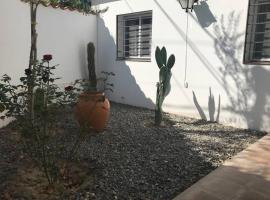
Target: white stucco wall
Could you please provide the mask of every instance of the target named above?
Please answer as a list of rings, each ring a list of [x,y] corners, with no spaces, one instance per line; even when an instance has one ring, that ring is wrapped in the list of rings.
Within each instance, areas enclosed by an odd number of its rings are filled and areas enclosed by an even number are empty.
[[[219,93],[221,97],[221,106],[220,123],[233,125],[238,127],[270,130],[270,104],[269,99],[270,89],[270,66],[250,66],[242,64],[248,0],[237,1],[233,0],[205,1],[209,7],[208,11],[204,6],[199,6],[189,17],[188,67],[187,74],[188,88],[184,88],[186,15],[176,0],[99,0],[100,8],[110,7],[108,11],[100,16],[97,23],[95,16],[85,16],[77,12],[64,11],[59,9],[45,8],[41,6],[38,13],[38,53],[40,57],[46,53],[54,54],[54,64],[61,64],[56,73],[63,78],[61,82],[66,83],[87,75],[86,64],[86,44],[90,41],[95,43],[97,50],[97,69],[99,77],[101,71],[113,71],[116,75],[112,81],[115,85],[114,93],[108,95],[114,101],[143,107],[154,108],[156,91],[155,85],[158,80],[158,69],[155,62],[154,53],[156,46],[166,46],[169,53],[174,53],[176,57],[176,63],[173,69],[172,89],[164,104],[164,110],[175,113],[200,118],[193,102],[192,91],[195,92],[200,104],[208,117],[208,105],[209,87],[211,87],[217,104]],[[0,74],[9,73],[16,81],[21,76],[28,63],[30,43],[30,20],[28,5],[16,0],[0,0]],[[116,15],[121,14],[144,11],[153,10],[152,62],[146,62],[116,61]],[[208,23],[211,12],[215,20]]]
[[[208,117],[208,106],[209,86],[214,94],[217,108],[218,96],[221,95],[221,107],[220,122],[238,127],[270,130],[270,117],[269,113],[270,101],[270,66],[250,66],[242,64],[243,51],[244,45],[248,0],[221,0],[217,1],[209,0],[204,4],[196,8],[195,12],[191,13],[189,17],[188,67],[187,74],[188,88],[184,88],[186,14],[176,0],[119,0],[117,1],[103,1],[101,8],[109,6],[109,11],[101,15],[98,21],[98,70],[112,71],[117,75],[113,80],[115,86],[114,93],[110,94],[110,98],[115,101],[138,106],[154,108],[156,89],[155,85],[158,80],[158,69],[155,62],[154,53],[156,46],[166,46],[169,53],[174,53],[176,57],[176,63],[173,69],[172,89],[164,104],[164,110],[175,113],[200,118],[194,105],[192,91],[194,91],[200,104]],[[152,62],[116,61],[116,15],[144,11],[153,10]],[[211,12],[214,20],[210,20]]]
[[[62,78],[59,83],[68,83],[73,81],[78,78],[87,77],[87,67],[86,46],[88,42],[93,41],[96,46],[97,31],[96,27],[97,23],[96,16],[91,15],[87,16],[75,11],[71,12],[66,10],[47,8],[40,6],[38,10],[38,14],[37,19],[38,23],[37,27],[38,31],[38,54],[41,59],[43,54],[52,54],[54,58],[52,62],[54,64],[61,64],[56,71],[57,76],[63,77]],[[14,80],[18,80],[23,74],[28,65],[30,46],[30,18],[29,5],[21,2],[20,0],[0,0],[0,75],[5,73],[10,75]],[[0,121],[0,126],[6,123]]]

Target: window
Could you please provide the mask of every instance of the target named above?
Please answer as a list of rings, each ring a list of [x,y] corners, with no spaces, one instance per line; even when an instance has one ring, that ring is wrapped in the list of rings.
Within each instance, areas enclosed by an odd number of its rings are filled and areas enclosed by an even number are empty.
[[[146,11],[148,12],[143,12],[117,16],[117,59],[130,60],[134,59],[135,60],[150,60],[151,54],[152,27],[152,11]]]
[[[270,64],[270,0],[249,0],[249,4],[246,35],[245,48],[244,63],[264,64]]]

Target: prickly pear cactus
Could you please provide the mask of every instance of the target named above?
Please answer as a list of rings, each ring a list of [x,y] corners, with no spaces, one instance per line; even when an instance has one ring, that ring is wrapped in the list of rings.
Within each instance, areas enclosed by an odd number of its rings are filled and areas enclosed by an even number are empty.
[[[170,55],[168,61],[167,58],[167,52],[165,47],[164,46],[161,50],[158,46],[156,49],[155,55],[157,64],[160,70],[159,75],[159,81],[157,84],[156,104],[155,113],[155,125],[159,126],[161,124],[162,120],[162,105],[166,96],[169,94],[171,87],[170,82],[172,74],[171,73],[171,68],[174,66],[175,62],[175,57],[174,55]]]

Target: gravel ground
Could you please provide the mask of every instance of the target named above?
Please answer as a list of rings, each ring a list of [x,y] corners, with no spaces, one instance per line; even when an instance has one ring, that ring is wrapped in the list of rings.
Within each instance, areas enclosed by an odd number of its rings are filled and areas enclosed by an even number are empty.
[[[17,144],[17,139],[15,135],[11,133],[8,136],[6,133],[6,129],[4,130],[0,129],[0,200],[1,198],[1,192],[5,190],[6,184],[3,184],[9,181],[16,173],[18,166],[19,168],[20,162],[20,158],[21,152],[20,148],[13,148],[18,145]]]
[[[215,123],[207,123],[194,119],[168,114],[164,118],[165,123],[164,127],[159,128],[151,125],[154,116],[154,112],[150,110],[118,104],[112,104],[111,119],[106,131],[101,134],[90,138],[81,148],[81,156],[85,159],[95,160],[100,172],[96,176],[96,182],[94,187],[86,189],[86,191],[77,195],[76,199],[143,199],[164,200],[171,199],[222,164],[225,160],[230,158],[247,147],[249,144],[253,143],[266,134],[262,132],[232,128]]]
[[[88,186],[74,196],[65,199],[87,200],[88,199],[107,200],[119,199],[124,200],[128,199],[137,200],[167,200],[171,199],[216,168],[226,160],[247,147],[249,144],[253,143],[266,134],[262,132],[238,129],[214,123],[207,123],[194,119],[168,114],[164,117],[164,126],[160,127],[156,127],[152,125],[154,118],[154,111],[146,109],[112,103],[111,118],[107,128],[104,132],[87,138],[85,142],[81,147],[79,151],[79,159],[84,162],[88,163],[90,170],[94,171],[94,184]],[[14,174],[14,170],[19,167],[21,151],[16,144],[17,139],[15,136],[11,139],[6,137],[7,129],[0,129],[0,191],[4,189],[5,183],[11,178],[7,175]],[[67,143],[74,133],[78,131],[75,121],[71,121],[72,115],[66,115],[60,122],[63,129],[70,137],[64,138],[59,141]]]

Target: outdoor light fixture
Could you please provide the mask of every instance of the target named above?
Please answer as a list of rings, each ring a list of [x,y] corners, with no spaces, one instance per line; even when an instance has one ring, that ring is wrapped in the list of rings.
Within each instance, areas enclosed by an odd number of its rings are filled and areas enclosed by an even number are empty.
[[[189,15],[188,10],[190,9],[192,12],[194,3],[198,3],[199,0],[178,0],[178,1],[180,4],[182,8],[186,10],[187,21],[186,26],[186,47],[185,64],[185,68],[184,83],[184,87],[187,88],[188,88],[187,74],[188,60],[188,34],[189,22],[188,18],[189,20]]]
[[[196,3],[199,1],[197,0],[178,0],[182,8],[186,10],[187,13],[190,8],[191,12],[193,10],[193,6],[195,2]]]

